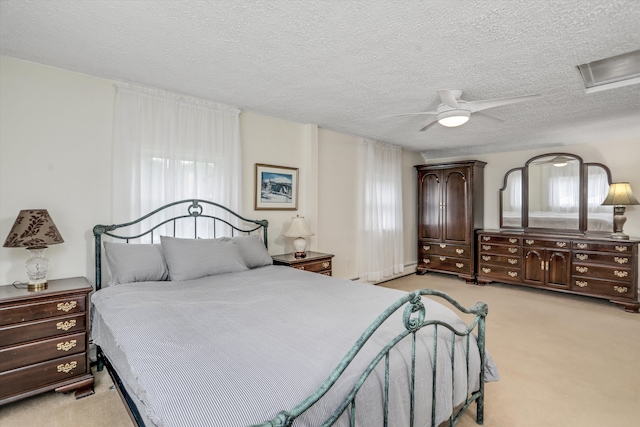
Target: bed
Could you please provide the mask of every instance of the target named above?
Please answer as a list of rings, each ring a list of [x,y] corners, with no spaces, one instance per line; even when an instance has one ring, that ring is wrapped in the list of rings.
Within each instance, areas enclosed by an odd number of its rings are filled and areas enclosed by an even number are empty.
[[[483,424],[484,383],[498,379],[497,369],[485,350],[486,303],[464,308],[446,294],[433,290],[420,290],[409,293],[272,265],[266,249],[268,221],[246,219],[219,205],[205,200],[188,200],[168,204],[139,219],[124,224],[95,226],[96,291],[92,297],[92,338],[98,349],[98,370],[106,366],[135,420],[139,426],[437,426],[447,419],[452,427],[468,407],[476,402],[476,423]],[[188,238],[175,237],[183,221],[187,221]],[[103,258],[109,267],[108,278],[103,286]],[[466,324],[454,309],[470,318]],[[202,239],[203,223],[211,224]]]

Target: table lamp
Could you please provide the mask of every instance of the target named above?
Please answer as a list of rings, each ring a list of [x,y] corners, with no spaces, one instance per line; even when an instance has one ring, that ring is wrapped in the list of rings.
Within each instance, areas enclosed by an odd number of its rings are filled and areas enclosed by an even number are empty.
[[[638,205],[640,202],[634,197],[629,182],[619,182],[610,184],[609,192],[602,205],[614,205],[614,232],[610,237],[617,239],[629,239],[629,236],[623,233],[623,225],[626,221],[625,210],[627,205]]]
[[[308,227],[303,217],[297,216],[292,219],[291,224],[283,236],[296,238],[293,242],[295,251],[294,254],[295,258],[306,258],[306,245],[307,243],[305,237],[313,236],[314,234]]]

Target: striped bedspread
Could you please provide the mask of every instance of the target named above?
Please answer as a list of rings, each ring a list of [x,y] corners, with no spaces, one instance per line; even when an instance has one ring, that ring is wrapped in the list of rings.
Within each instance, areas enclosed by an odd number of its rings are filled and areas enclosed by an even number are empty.
[[[134,398],[142,404],[144,417],[157,426],[245,426],[263,422],[301,402],[323,382],[369,324],[404,292],[277,266],[267,266],[243,272],[211,276],[183,282],[151,282],[124,284],[101,289],[92,296],[92,336],[116,369]],[[451,333],[439,333],[436,416],[438,424],[449,416],[453,407],[465,400],[467,391],[477,390],[480,367],[475,342],[471,340],[471,361],[467,374],[465,357],[466,339],[456,340],[456,377],[452,381],[450,364]],[[295,422],[294,426],[315,426],[326,419],[349,391],[364,368],[383,346],[403,328],[400,312],[396,314],[376,333],[332,389],[316,404]],[[407,338],[391,355],[390,425],[408,425],[409,397],[410,342]],[[426,328],[418,332],[416,383],[416,425],[430,425],[431,395],[432,329]],[[385,366],[380,366],[367,381],[356,402],[358,426],[381,425]],[[424,300],[428,319],[438,318],[461,330],[466,328],[464,322],[448,308],[429,300]],[[348,409],[336,425],[348,425]],[[486,366],[485,377],[492,381],[493,366]]]

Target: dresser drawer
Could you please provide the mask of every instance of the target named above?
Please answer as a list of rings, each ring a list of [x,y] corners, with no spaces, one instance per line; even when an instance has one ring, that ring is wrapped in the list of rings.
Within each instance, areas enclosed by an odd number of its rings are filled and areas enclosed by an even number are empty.
[[[554,239],[554,240],[539,239],[531,238],[523,238],[523,245],[526,247],[539,247],[561,249],[571,249],[571,240],[561,240],[563,239],[558,240]]]
[[[608,252],[620,254],[626,254],[630,255],[633,254],[634,244],[630,243],[616,243],[594,242],[587,242],[573,241],[573,249],[588,251],[601,252]]]
[[[332,267],[330,258],[329,260],[324,260],[306,263],[297,265],[293,265],[293,269],[294,268],[311,272],[317,272],[315,273],[323,272],[326,270],[330,271]]]
[[[634,298],[634,291],[633,286],[623,283],[618,283],[609,281],[590,278],[576,277],[572,278],[571,290],[583,293],[602,295],[611,297]]]
[[[422,262],[423,266],[430,269],[434,269],[466,274],[471,274],[471,267],[469,259],[462,259],[451,257],[432,255],[422,258]]]
[[[517,268],[502,266],[491,265],[481,262],[478,271],[479,276],[494,279],[499,281],[504,280],[520,282],[522,279],[521,269]]]
[[[515,257],[520,257],[522,252],[521,248],[517,246],[512,246],[492,244],[482,243],[478,246],[481,254],[498,254],[511,255]]]
[[[420,258],[429,255],[438,255],[450,257],[460,258],[464,258],[468,259],[470,256],[470,250],[469,246],[463,245],[458,245],[442,243],[423,243],[419,246]]]
[[[77,334],[66,335],[37,342],[32,342],[11,347],[5,347],[0,349],[0,373],[9,370],[77,353],[86,351],[86,333],[79,333]]]
[[[603,264],[607,265],[629,267],[632,263],[634,257],[627,255],[629,256],[606,253],[596,253],[578,252],[574,252],[574,262],[579,263],[583,262],[584,263]]]
[[[630,283],[632,276],[632,272],[630,269],[626,268],[610,266],[602,266],[589,264],[577,263],[574,261],[572,269],[573,269],[573,274],[578,276],[598,278],[622,282]]]
[[[483,254],[480,255],[480,262],[483,264],[501,265],[505,266],[514,267],[520,268],[521,262],[521,258],[512,256],[502,255]]]
[[[76,332],[85,331],[86,327],[85,322],[86,318],[84,313],[79,315],[69,316],[63,316],[50,319],[23,323],[7,326],[0,328],[0,342],[3,346],[7,346],[19,343]]]
[[[480,235],[478,241],[480,244],[484,243],[503,244],[520,245],[522,240],[520,237],[498,236],[493,236]]]
[[[54,299],[4,308],[0,308],[0,326],[63,315],[68,314],[80,313],[85,311],[85,295],[79,295],[70,298]]]
[[[85,352],[72,355],[0,373],[0,399],[31,390],[52,384],[59,383],[78,376],[87,375],[87,356]]]

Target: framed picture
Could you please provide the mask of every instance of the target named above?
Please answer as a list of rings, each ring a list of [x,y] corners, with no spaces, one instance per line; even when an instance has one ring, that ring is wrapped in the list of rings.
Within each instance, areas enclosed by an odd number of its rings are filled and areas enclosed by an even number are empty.
[[[298,180],[298,169],[286,167],[262,164],[255,164],[255,210],[297,210]]]

